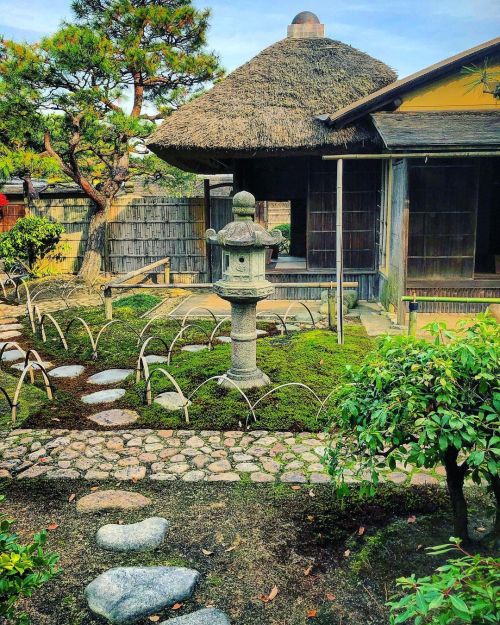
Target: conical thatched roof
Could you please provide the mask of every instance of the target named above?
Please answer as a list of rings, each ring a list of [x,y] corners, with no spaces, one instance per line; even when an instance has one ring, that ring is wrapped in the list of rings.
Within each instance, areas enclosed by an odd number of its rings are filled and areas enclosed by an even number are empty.
[[[316,116],[339,109],[395,80],[397,76],[387,65],[348,45],[324,37],[314,38],[296,38],[290,37],[272,45],[218,83],[211,90],[174,112],[153,135],[147,146],[166,160],[187,169],[204,173],[216,172],[223,169],[217,161],[226,161],[234,157],[291,153],[295,154],[321,152],[373,140],[375,134],[371,128],[362,124],[338,130],[334,130],[315,120]]]

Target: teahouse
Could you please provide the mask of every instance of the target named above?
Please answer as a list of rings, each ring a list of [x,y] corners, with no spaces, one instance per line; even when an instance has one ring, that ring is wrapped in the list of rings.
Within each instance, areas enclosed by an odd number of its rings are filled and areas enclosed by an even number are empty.
[[[386,305],[395,307],[402,322],[405,308],[399,304],[401,296],[410,293],[452,295],[500,296],[499,158],[500,150],[500,38],[466,51],[398,82],[389,66],[341,42],[327,38],[316,15],[306,12],[297,15],[288,29],[288,37],[271,46],[217,84],[210,91],[176,111],[151,138],[148,147],[170,163],[198,173],[234,173],[234,191],[247,190],[259,200],[291,201],[291,256],[289,261],[267,265],[267,280],[290,284],[289,288],[279,290],[280,297],[318,298],[318,288],[294,288],[292,283],[336,280],[337,223],[341,213],[344,279],[357,282],[361,299],[381,299]],[[337,160],[342,159],[342,178],[337,179]],[[447,310],[467,310],[467,306],[452,304]],[[470,86],[477,72],[484,80]],[[220,278],[218,262],[213,280]],[[343,200],[342,211],[337,210],[339,197]]]

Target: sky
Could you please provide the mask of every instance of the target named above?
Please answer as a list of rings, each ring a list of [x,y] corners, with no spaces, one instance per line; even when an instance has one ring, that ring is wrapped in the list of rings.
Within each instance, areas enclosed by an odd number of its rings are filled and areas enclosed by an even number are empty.
[[[287,26],[299,11],[308,10],[315,12],[326,27],[327,36],[347,43],[387,63],[402,77],[475,45],[500,35],[500,0],[350,0],[341,2],[337,0],[193,0],[198,7],[210,7],[212,12],[208,46],[218,54],[225,69],[231,71],[274,42],[285,37]],[[61,21],[71,17],[70,0],[0,0],[0,34],[14,39],[33,41],[55,30]]]

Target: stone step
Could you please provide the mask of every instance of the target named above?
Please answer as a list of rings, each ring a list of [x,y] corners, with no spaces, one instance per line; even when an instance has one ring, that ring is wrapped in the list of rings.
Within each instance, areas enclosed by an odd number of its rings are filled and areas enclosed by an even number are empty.
[[[143,552],[157,549],[163,542],[170,524],[165,518],[159,517],[150,517],[140,522],[126,525],[114,524],[109,524],[102,527],[97,531],[96,540],[98,546],[109,551],[120,552]]]
[[[70,378],[70,379],[78,377],[84,372],[85,368],[81,365],[66,365],[64,366],[56,367],[50,371],[49,376],[56,378]]]
[[[88,378],[87,382],[91,384],[102,385],[113,384],[121,382],[127,378],[135,372],[131,369],[110,369],[94,374]]]
[[[99,391],[89,394],[85,395],[81,397],[81,401],[86,404],[91,404],[112,403],[120,399],[125,395],[126,391],[127,390],[119,388],[117,389],[108,389]]]
[[[175,392],[164,392],[157,396],[153,401],[165,409],[171,411],[178,411],[183,409],[185,402],[179,393]],[[187,406],[191,405],[192,401],[187,401]]]
[[[215,608],[205,608],[190,614],[180,616],[160,623],[160,625],[231,625],[229,618],[225,613]]]
[[[76,502],[76,508],[79,513],[98,513],[106,511],[128,511],[141,509],[150,506],[152,503],[151,499],[137,492],[122,490],[99,490],[83,496]]]
[[[4,322],[0,324],[0,332],[7,331],[16,330],[20,330],[23,328],[22,324],[15,322],[17,321],[7,323],[5,320],[1,320]]]
[[[125,409],[110,409],[95,414],[88,417],[88,420],[105,427],[121,427],[133,424],[139,419],[140,415],[136,411]]]

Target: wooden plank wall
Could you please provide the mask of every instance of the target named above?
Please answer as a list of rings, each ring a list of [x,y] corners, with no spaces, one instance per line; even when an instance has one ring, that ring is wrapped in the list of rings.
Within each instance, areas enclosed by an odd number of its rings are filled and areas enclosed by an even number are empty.
[[[114,273],[125,273],[165,257],[171,257],[171,271],[179,281],[205,281],[207,269],[205,235],[204,203],[202,198],[183,198],[123,196],[117,199],[110,212],[107,230],[110,271]],[[36,201],[32,213],[45,216],[64,225],[66,232],[64,239],[68,247],[59,269],[66,272],[77,271],[83,256],[89,221],[90,201],[86,199],[54,199]]]
[[[228,197],[211,197],[210,205],[211,211],[211,227],[217,231],[221,229],[227,224],[233,221],[232,206],[232,198]],[[222,277],[222,254],[219,246],[210,245],[209,247],[211,256],[212,268],[212,277],[213,283]]]

